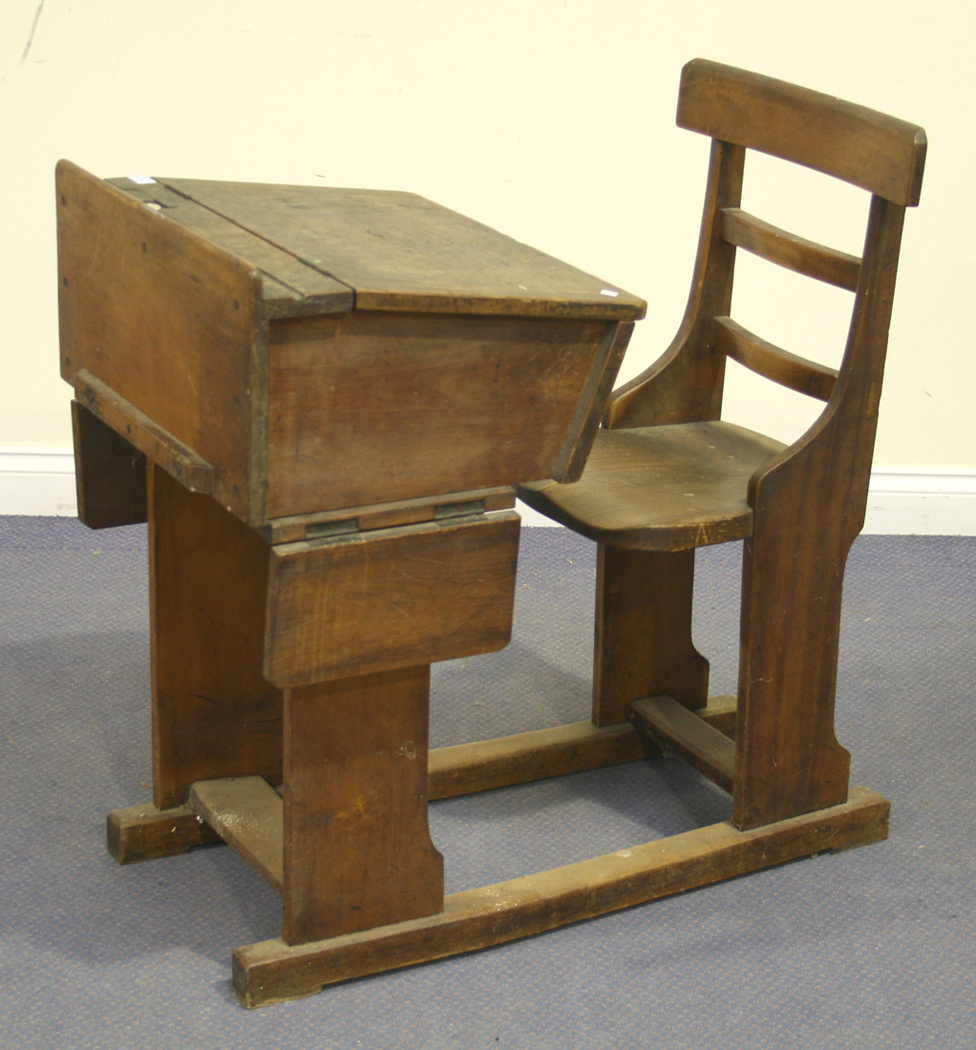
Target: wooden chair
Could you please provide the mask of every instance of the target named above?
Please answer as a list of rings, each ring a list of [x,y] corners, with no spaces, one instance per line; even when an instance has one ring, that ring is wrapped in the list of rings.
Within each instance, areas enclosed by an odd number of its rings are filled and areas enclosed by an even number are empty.
[[[918,203],[926,144],[922,128],[791,84],[699,59],[682,70],[677,125],[712,137],[711,159],[694,279],[684,320],[672,345],[654,365],[615,392],[582,478],[574,484],[540,482],[519,490],[525,503],[599,543],[593,723],[602,727],[630,719],[659,746],[683,757],[734,794],[733,823],[743,831],[843,803],[848,797],[849,753],[835,740],[833,723],[842,583],[848,550],[863,524],[904,209]],[[748,332],[729,317],[736,248],[855,293],[849,336],[839,372],[796,356]],[[842,179],[873,193],[861,259],[794,236],[740,210],[744,157],[750,148]],[[700,545],[745,540],[738,691],[733,742],[716,727],[731,729],[733,717],[707,707],[708,661],[693,648],[691,630],[694,549]],[[791,446],[720,420],[726,358],[792,389],[827,403],[817,421]]]

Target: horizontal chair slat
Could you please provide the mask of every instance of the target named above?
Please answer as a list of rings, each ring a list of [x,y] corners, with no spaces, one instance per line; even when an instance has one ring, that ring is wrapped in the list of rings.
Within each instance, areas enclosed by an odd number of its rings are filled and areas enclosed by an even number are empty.
[[[798,163],[849,182],[903,207],[918,204],[926,147],[925,133],[920,127],[861,106],[785,82],[704,59],[695,59],[684,66],[677,118],[677,125],[718,139]]]
[[[711,345],[745,367],[768,379],[795,391],[825,401],[829,400],[834,388],[838,374],[836,370],[793,354],[762,339],[747,330],[728,317],[713,318],[710,334]]]
[[[720,212],[720,235],[727,242],[803,275],[852,291],[856,290],[860,272],[860,258],[835,250],[794,235],[737,208],[726,208]]]

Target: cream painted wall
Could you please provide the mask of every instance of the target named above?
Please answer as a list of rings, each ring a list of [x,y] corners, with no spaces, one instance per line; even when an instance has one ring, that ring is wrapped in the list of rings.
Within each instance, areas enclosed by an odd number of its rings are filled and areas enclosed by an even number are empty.
[[[925,125],[931,148],[921,208],[909,214],[875,465],[915,472],[976,469],[976,365],[968,301],[976,282],[971,195],[976,7],[970,0],[470,0],[172,0],[163,6],[124,0],[5,0],[0,7],[0,209],[2,288],[0,447],[70,445],[66,387],[58,378],[52,171],[62,155],[103,176],[143,173],[222,179],[410,189],[459,210],[649,299],[623,375],[632,374],[662,351],[680,318],[690,274],[704,175],[706,140],[673,127],[678,71],[685,60],[699,54],[827,91]],[[766,218],[851,251],[860,247],[849,228],[866,214],[865,195],[815,176],[797,180],[802,197],[766,191],[775,162],[759,157],[747,171],[747,206]],[[825,361],[836,359],[847,293],[815,288],[795,323],[783,307],[795,281],[786,274],[773,292],[751,292],[751,259],[741,267],[736,316],[768,338]],[[786,437],[804,426],[807,409],[790,401],[754,409],[747,384],[733,377],[729,397],[731,417]]]

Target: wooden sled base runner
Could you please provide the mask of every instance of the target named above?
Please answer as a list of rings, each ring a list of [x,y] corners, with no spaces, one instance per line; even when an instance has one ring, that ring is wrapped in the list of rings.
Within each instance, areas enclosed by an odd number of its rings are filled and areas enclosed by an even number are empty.
[[[724,822],[509,881],[448,895],[437,913],[327,938],[291,944],[280,938],[238,948],[233,959],[234,986],[244,1006],[255,1007],[315,993],[330,984],[489,947],[820,852],[845,850],[885,839],[888,827],[889,802],[869,789],[856,788],[842,804],[742,832]],[[280,893],[283,889],[283,803],[277,792],[260,776],[196,781],[186,805],[163,811],[149,804],[112,812],[108,822],[108,850],[122,864],[181,853],[194,846],[225,840]],[[634,704],[634,722],[599,728],[587,722],[435,750],[429,756],[429,798],[444,798],[642,758],[662,744],[663,725],[649,727],[640,709],[663,722],[650,708],[670,714],[666,696]],[[733,698],[717,697],[692,717],[709,733],[729,726]],[[678,751],[682,745],[672,737],[666,749]]]
[[[255,1007],[317,993],[326,985],[485,948],[825,851],[838,851],[882,840],[887,836],[889,803],[866,788],[855,788],[845,804],[744,832],[720,823],[532,875],[446,896],[443,913],[293,947],[278,938],[239,948],[232,959],[235,992],[246,1007]]]

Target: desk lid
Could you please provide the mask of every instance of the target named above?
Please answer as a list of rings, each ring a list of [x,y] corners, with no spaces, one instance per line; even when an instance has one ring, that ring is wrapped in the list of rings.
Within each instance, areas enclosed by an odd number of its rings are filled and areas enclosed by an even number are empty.
[[[626,321],[643,317],[647,306],[641,299],[464,216],[411,193],[159,178],[155,181],[123,179],[109,181],[219,247],[249,262],[264,275],[264,298],[272,314],[282,316],[361,310],[570,317]]]

